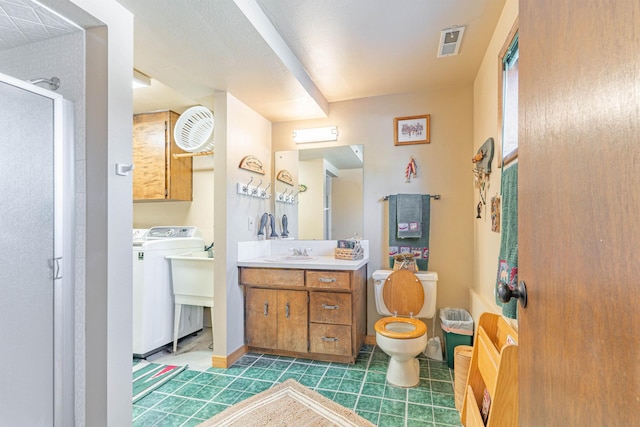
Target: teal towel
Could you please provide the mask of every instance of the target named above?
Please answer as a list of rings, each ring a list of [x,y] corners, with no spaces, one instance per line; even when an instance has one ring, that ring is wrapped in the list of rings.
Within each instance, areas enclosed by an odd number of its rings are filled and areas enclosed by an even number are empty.
[[[420,227],[422,231],[420,238],[408,238],[402,239],[397,237],[397,200],[399,196],[394,195],[390,195],[388,200],[389,226],[389,267],[393,268],[393,256],[402,252],[412,253],[417,261],[417,264],[420,271],[428,271],[429,249],[430,206],[430,195],[419,195],[421,202],[421,216]]]
[[[518,280],[518,165],[517,163],[502,172],[502,213],[501,240],[496,283],[496,289],[502,283],[506,283],[512,290],[516,288]],[[517,319],[517,300],[512,298],[510,302],[505,304],[500,301],[496,293],[496,303],[502,307],[503,315],[510,318]]]
[[[418,194],[397,194],[397,236],[400,239],[415,238],[422,238],[422,195]]]

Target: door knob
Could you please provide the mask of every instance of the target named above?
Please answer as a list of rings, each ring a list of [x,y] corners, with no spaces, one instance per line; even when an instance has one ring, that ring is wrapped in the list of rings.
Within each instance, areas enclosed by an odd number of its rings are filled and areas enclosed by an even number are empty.
[[[517,283],[517,288],[512,290],[506,283],[501,283],[498,288],[497,292],[500,300],[501,301],[506,304],[513,298],[518,299],[522,308],[526,308],[527,304],[527,293],[525,281],[521,281]]]

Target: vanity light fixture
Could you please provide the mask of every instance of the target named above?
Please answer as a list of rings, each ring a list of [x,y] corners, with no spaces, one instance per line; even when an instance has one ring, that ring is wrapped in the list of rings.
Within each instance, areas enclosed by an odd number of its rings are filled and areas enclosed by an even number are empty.
[[[337,126],[331,126],[327,127],[315,128],[302,129],[298,129],[293,131],[293,138],[294,142],[299,143],[309,143],[314,142],[333,141],[337,140],[338,133]]]
[[[132,87],[134,88],[147,87],[151,85],[151,78],[148,76],[135,69],[133,70],[133,74]]]

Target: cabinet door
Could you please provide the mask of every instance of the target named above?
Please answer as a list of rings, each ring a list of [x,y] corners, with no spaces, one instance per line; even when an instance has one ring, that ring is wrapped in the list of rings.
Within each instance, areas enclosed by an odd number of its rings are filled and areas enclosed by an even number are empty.
[[[278,321],[277,340],[279,349],[300,352],[307,352],[308,330],[308,312],[307,291],[294,291],[278,290]]]
[[[245,314],[246,318],[246,334],[247,344],[251,346],[265,348],[277,348],[277,330],[278,326],[277,319],[277,304],[278,300],[277,295],[278,290],[258,289],[248,287],[246,290],[246,310]]]
[[[162,113],[155,114],[143,114],[134,116],[133,133],[133,162],[135,166],[133,173],[133,200],[164,200],[166,196],[167,172],[166,162],[167,138],[167,124],[165,120],[166,114]]]
[[[192,201],[193,174],[193,157],[179,157],[175,158],[172,154],[180,154],[187,153],[176,145],[174,134],[174,127],[180,115],[170,110],[168,117],[168,129],[167,140],[168,154],[167,165],[168,169],[167,180],[167,199],[179,201]]]

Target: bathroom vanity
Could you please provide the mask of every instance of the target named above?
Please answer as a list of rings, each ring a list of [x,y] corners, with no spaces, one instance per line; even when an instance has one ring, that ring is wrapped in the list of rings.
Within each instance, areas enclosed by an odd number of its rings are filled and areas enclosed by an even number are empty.
[[[239,262],[239,283],[243,286],[245,297],[245,331],[246,343],[250,351],[327,361],[354,363],[366,334],[366,307],[367,259],[350,261],[334,259],[330,256],[318,256],[303,262],[292,261],[290,257],[272,258],[266,257]]]

